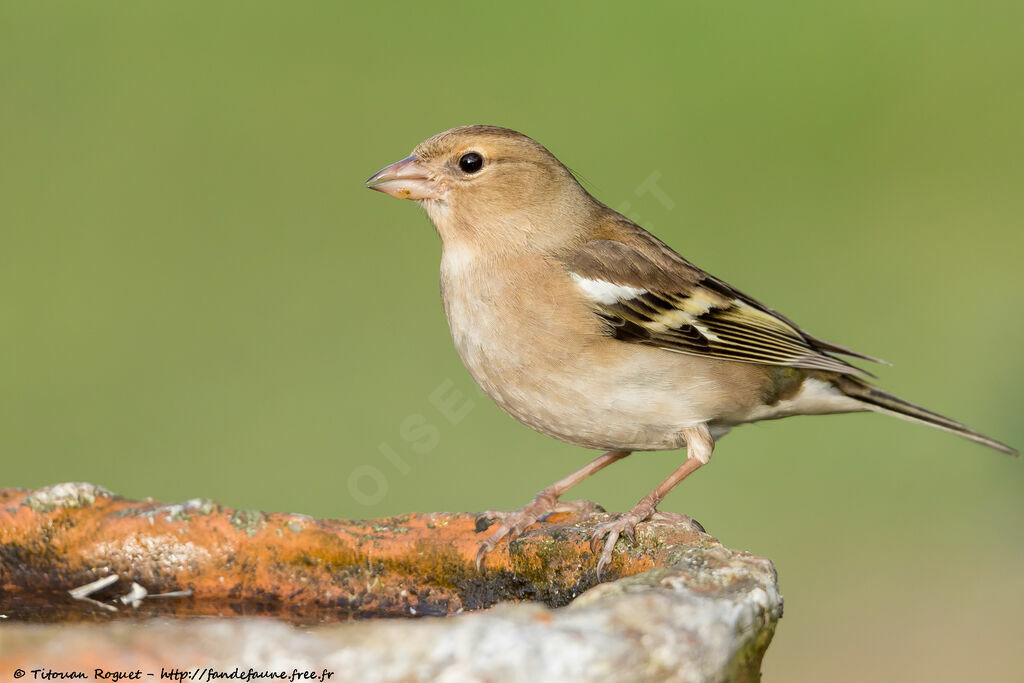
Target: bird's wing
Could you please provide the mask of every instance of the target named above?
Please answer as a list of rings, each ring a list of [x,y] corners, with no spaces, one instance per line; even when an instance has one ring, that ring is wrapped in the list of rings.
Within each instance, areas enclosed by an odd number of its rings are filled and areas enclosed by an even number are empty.
[[[694,266],[649,233],[641,231],[630,235],[630,245],[615,239],[599,239],[583,243],[563,255],[562,259],[571,277],[607,324],[610,335],[623,341],[651,345],[670,351],[736,361],[831,371],[849,375],[870,375],[827,352],[839,352],[870,360],[874,359],[813,338],[783,316]]]

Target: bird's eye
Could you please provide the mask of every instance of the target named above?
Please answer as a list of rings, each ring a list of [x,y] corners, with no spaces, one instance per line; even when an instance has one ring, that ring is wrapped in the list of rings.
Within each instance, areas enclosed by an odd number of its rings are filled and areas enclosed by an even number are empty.
[[[478,153],[474,152],[470,152],[465,154],[459,159],[458,164],[460,168],[464,173],[471,174],[478,172],[482,168],[483,162],[483,157]]]

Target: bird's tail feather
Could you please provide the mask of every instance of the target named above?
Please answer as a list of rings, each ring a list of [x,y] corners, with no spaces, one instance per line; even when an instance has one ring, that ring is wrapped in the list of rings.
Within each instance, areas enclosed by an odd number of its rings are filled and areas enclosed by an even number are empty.
[[[1019,455],[1018,451],[1005,444],[972,429],[963,424],[887,393],[857,378],[846,376],[839,378],[838,387],[847,395],[863,403],[867,409],[936,428],[954,434],[1013,456]]]

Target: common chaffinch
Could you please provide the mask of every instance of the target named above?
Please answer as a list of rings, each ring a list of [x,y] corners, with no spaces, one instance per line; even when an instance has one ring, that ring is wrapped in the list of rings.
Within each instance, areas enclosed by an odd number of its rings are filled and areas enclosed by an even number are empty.
[[[870,375],[838,356],[880,361],[810,335],[784,316],[693,265],[653,235],[591,196],[549,150],[521,133],[501,127],[474,125],[444,131],[420,143],[410,156],[379,171],[367,181],[369,187],[395,197],[415,200],[425,209],[443,241],[440,278],[443,305],[457,352],[477,384],[505,411],[536,431],[578,446],[608,451],[585,467],[542,490],[531,503],[512,513],[485,513],[502,522],[480,547],[476,564],[503,538],[511,540],[551,512],[583,509],[585,501],[563,503],[558,500],[574,484],[633,452],[686,448],[686,462],[628,512],[593,529],[594,552],[604,540],[597,574],[607,567],[620,534],[632,539],[636,524],[660,514],[655,508],[675,485],[709,461],[716,441],[738,424],[797,415],[876,411],[945,430],[1011,455],[1017,451],[962,424],[882,391],[865,381]]]

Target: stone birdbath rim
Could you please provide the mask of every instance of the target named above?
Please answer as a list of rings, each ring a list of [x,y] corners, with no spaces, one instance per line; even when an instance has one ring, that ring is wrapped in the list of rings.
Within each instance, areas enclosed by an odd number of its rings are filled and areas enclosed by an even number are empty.
[[[474,514],[416,513],[374,520],[327,520],[300,515],[230,509],[205,498],[174,504],[126,499],[89,483],[63,483],[36,490],[0,489],[0,614],[6,615],[0,662],[39,647],[40,635],[109,641],[112,631],[134,644],[116,656],[136,657],[148,637],[170,645],[184,628],[191,634],[223,624],[250,642],[274,632],[273,642],[302,641],[303,651],[315,652],[318,666],[330,661],[361,680],[373,679],[372,672],[391,671],[383,680],[473,679],[477,675],[511,680],[552,679],[621,680],[625,670],[629,680],[757,680],[760,663],[783,609],[772,562],[731,548],[692,528],[655,521],[638,526],[635,545],[621,539],[605,582],[598,584],[588,531],[608,515],[552,518],[489,557],[483,573],[475,569],[475,554],[481,539]],[[215,646],[217,634],[208,634],[193,654],[229,663],[240,654],[236,635]],[[70,628],[58,609],[47,619],[45,600],[66,605],[69,599],[88,605],[69,620],[92,623]],[[299,630],[278,622],[222,619],[253,614],[317,628]],[[109,584],[74,598],[67,592],[98,581]],[[85,651],[68,645],[60,656],[72,659]],[[60,622],[43,627],[20,624],[27,620]],[[401,619],[372,617],[424,616],[455,618]],[[143,619],[139,616],[175,617],[175,621]],[[196,621],[187,616],[222,617]]]

